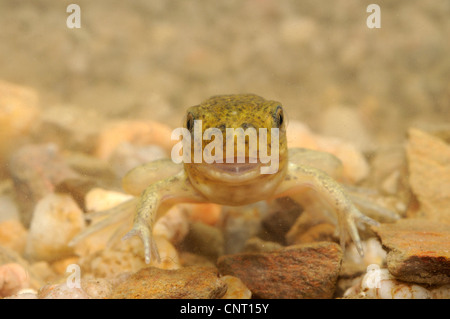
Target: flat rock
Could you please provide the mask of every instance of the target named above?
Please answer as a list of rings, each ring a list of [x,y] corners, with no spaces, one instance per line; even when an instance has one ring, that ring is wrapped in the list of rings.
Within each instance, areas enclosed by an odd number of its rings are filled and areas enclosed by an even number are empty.
[[[145,268],[132,275],[124,282],[116,286],[110,296],[113,299],[206,299],[219,298],[223,296],[227,289],[226,283],[218,278],[218,271],[213,267],[197,267],[188,267],[175,270],[164,270],[152,267]]]
[[[450,224],[450,146],[442,140],[425,132],[415,129],[409,129],[409,140],[407,148],[407,152],[409,175],[409,181],[413,192],[416,196],[420,206],[419,210],[413,213],[409,212],[409,217],[421,217]]]
[[[302,245],[296,245],[277,251],[265,253],[245,253],[223,256],[218,259],[218,267],[221,274],[234,276],[240,278],[251,291],[255,298],[273,299],[277,298],[288,299],[311,298],[331,298],[334,293],[342,259],[342,252],[340,246],[334,243],[322,242]]]
[[[378,227],[374,227],[376,234],[380,237],[383,247],[388,248],[387,263],[388,269],[392,275],[401,280],[419,283],[436,284],[450,284],[450,226],[437,222],[418,219],[404,219],[392,224],[383,224]]]

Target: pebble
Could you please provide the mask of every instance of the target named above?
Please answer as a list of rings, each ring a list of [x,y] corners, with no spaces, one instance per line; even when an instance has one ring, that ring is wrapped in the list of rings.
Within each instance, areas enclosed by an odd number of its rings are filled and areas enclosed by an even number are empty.
[[[46,106],[42,111],[41,120],[40,124],[36,130],[35,139],[42,143],[52,142],[56,144],[61,148],[66,150],[77,151],[89,154],[93,153],[97,145],[98,136],[101,128],[104,123],[104,116],[95,110],[67,104]]]
[[[31,288],[37,289],[42,285],[44,281],[40,276],[20,254],[6,247],[0,246],[0,265],[11,264],[19,264],[25,270],[28,275]]]
[[[69,241],[79,232],[84,228],[85,224],[83,213],[76,203],[69,195],[59,194],[49,194],[39,201],[36,206],[31,223],[28,235],[25,251],[26,256],[33,260],[40,260],[51,261],[69,256],[74,253],[72,247],[68,246]]]
[[[224,252],[227,254],[231,254],[241,252],[244,248],[246,241],[250,238],[256,235],[262,231],[261,221],[267,214],[267,204],[263,202],[259,202],[257,203],[240,207],[232,207],[224,206],[220,222],[220,226],[223,233],[225,243]]]
[[[285,235],[286,243],[290,245],[297,243],[300,243],[299,240],[303,240],[302,236],[304,236],[309,230],[318,225],[325,224],[329,223],[329,219],[328,219],[322,214],[316,214],[312,207],[308,205],[306,209],[298,216],[288,231]]]
[[[333,242],[338,242],[339,238],[336,235],[336,228],[334,225],[327,223],[321,223],[310,228],[304,233],[297,237],[292,241],[292,244],[296,244],[316,242],[324,241]]]
[[[167,213],[157,220],[153,228],[153,232],[154,236],[160,236],[164,237],[173,244],[176,245],[181,243],[189,232],[189,228],[190,226],[188,218],[188,213],[184,205],[175,205],[168,210]]]
[[[446,223],[450,226],[450,146],[442,140],[418,129],[411,129],[408,131],[409,139],[408,144],[406,149],[407,153],[409,173],[409,180],[411,188],[421,207],[416,211],[408,211],[408,217],[421,217],[440,222]]]
[[[9,163],[9,171],[13,179],[16,191],[17,201],[22,212],[21,219],[25,226],[29,226],[35,206],[40,199],[49,194],[55,192],[57,186],[68,180],[84,180],[81,176],[69,167],[62,157],[58,148],[55,144],[32,144],[21,147],[11,155]]]
[[[116,191],[108,190],[101,188],[93,188],[86,194],[85,201],[85,205],[88,212],[96,212],[110,209],[129,199],[131,199],[133,196]]]
[[[351,143],[359,150],[364,151],[368,151],[374,148],[373,138],[367,129],[362,118],[362,114],[359,113],[359,108],[341,105],[334,105],[325,109],[321,115],[319,125],[321,134],[328,136],[332,136]]]
[[[23,254],[25,248],[26,240],[28,232],[27,231],[20,221],[15,219],[5,220],[7,221],[0,222],[0,245],[11,249],[15,251],[20,254]]]
[[[433,221],[418,219],[403,219],[391,224],[383,224],[378,227],[372,227],[382,242],[382,245],[388,250],[387,261],[387,267],[392,275],[401,280],[418,283],[431,284],[450,284],[450,227],[446,224]]]
[[[116,286],[109,298],[116,299],[208,299],[221,298],[226,292],[227,288],[227,284],[223,281],[219,279],[217,270],[213,267],[194,267],[187,267],[175,270],[164,270],[152,267],[145,268],[132,275],[124,282]]]
[[[133,196],[120,192],[102,189],[103,188],[92,188],[85,196],[85,208],[89,213],[84,216],[91,220],[91,225],[100,221],[105,216],[95,217],[91,216],[97,212],[105,211],[133,198]],[[134,212],[130,211],[128,221],[121,221],[113,223],[79,241],[74,244],[74,252],[80,256],[86,256],[105,249],[111,237],[117,230],[120,225],[119,222],[126,226],[127,222],[131,224]]]
[[[221,299],[251,299],[252,294],[251,293],[251,292],[239,278],[232,276],[223,276],[219,279],[227,284],[227,290],[225,294]]]
[[[98,185],[108,185],[110,187],[114,185],[120,186],[118,182],[120,178],[116,175],[111,165],[105,161],[99,159],[91,155],[85,153],[70,151],[72,152],[65,151],[62,155],[67,165],[79,174],[92,178],[96,180]]]
[[[205,224],[213,226],[218,224],[222,215],[222,206],[217,204],[210,203],[206,203],[202,204],[186,204],[182,206],[187,207],[190,221],[197,221],[202,222]]]
[[[260,238],[256,237],[252,237],[246,241],[243,251],[246,252],[270,252],[282,249],[284,246],[280,244],[275,242],[265,241]]]
[[[38,292],[38,298],[41,299],[90,299],[90,296],[80,287],[74,287],[68,286],[65,282],[60,284],[49,284],[42,287]]]
[[[281,198],[271,202],[268,209],[270,212],[263,217],[262,222],[261,237],[266,240],[277,242],[281,244],[286,244],[285,236],[302,212],[303,210],[302,206],[287,197]]]
[[[349,288],[344,294],[344,298],[382,299],[446,299],[450,298],[450,285],[443,285],[436,287],[427,287],[417,284],[405,282],[398,280],[386,269],[375,268],[368,271],[354,286]]]
[[[313,298],[331,298],[335,290],[342,257],[342,252],[338,244],[332,243],[317,243],[291,246],[277,251],[262,253],[243,253],[219,257],[217,264],[221,274],[234,276],[240,278],[245,285],[251,290],[253,297],[258,298],[271,299],[280,298],[284,299]]]
[[[406,163],[406,155],[403,145],[397,145],[389,147],[377,149],[373,154],[370,161],[371,169],[371,173],[366,183],[375,187],[384,194],[404,197],[409,190]]]
[[[15,294],[9,296],[4,298],[5,299],[38,299],[37,295],[37,291],[36,291],[33,289],[25,288],[27,289],[22,289]]]
[[[109,157],[108,161],[113,168],[115,173],[119,176],[124,176],[127,172],[136,167],[143,164],[156,160],[168,157],[168,152],[164,150],[161,146],[157,145],[135,145],[128,142],[121,142],[115,149]]]
[[[21,289],[26,288],[30,285],[29,278],[27,272],[22,265],[15,263],[8,263],[0,266],[0,297],[6,297],[12,295],[16,293]]]
[[[203,255],[214,260],[218,257],[224,253],[224,240],[222,232],[216,227],[212,226],[199,222],[192,222],[190,225],[189,231],[181,245],[181,249],[189,251],[198,254]]]
[[[142,242],[137,236],[124,241],[118,236],[115,240],[102,249],[90,254],[81,256],[79,263],[85,274],[95,278],[112,278],[120,273],[129,272],[135,272],[147,266],[144,260],[144,252]],[[181,264],[178,253],[174,246],[164,237],[160,236],[154,236],[155,241],[161,258],[161,263],[157,263],[154,259],[150,264],[151,266],[163,269],[176,269],[180,268]]]
[[[4,194],[0,194],[0,222],[1,222],[9,220],[18,220],[20,219],[20,215],[18,207],[11,195]]]
[[[108,280],[102,279],[81,279],[77,286],[76,282],[66,279],[66,281],[62,283],[50,284],[44,286],[38,291],[38,299],[102,299],[107,298],[111,294],[112,288],[112,284]]]
[[[331,153],[342,161],[344,177],[351,183],[356,183],[362,180],[368,176],[370,169],[369,165],[363,154],[352,144],[337,138],[318,135],[314,133],[304,124],[298,121],[293,120],[289,122],[287,130],[287,140],[290,148],[299,147]]]
[[[97,147],[94,154],[99,158],[105,160],[109,159],[120,144],[126,142],[135,145],[158,145],[165,151],[170,153],[173,146],[178,141],[172,141],[171,138],[172,129],[169,127],[161,123],[153,121],[127,120],[123,120],[109,123],[103,127],[99,135]]]
[[[385,263],[387,254],[383,248],[380,242],[377,238],[372,237],[366,240],[362,241],[362,244],[364,252],[364,256],[362,258],[359,254],[353,242],[348,246],[345,252],[345,259],[352,262],[357,263],[361,263],[366,267],[372,264],[376,264],[381,265]]]
[[[4,155],[10,150],[17,145],[19,139],[27,136],[28,132],[32,129],[33,125],[39,121],[40,110],[38,106],[38,95],[33,89],[6,82],[1,79],[0,84],[0,158],[3,162]],[[4,167],[2,162],[0,167]]]

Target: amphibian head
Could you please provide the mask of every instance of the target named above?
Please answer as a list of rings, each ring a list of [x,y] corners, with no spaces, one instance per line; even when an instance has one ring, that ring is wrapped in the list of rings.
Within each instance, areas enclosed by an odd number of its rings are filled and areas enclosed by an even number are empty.
[[[286,121],[282,105],[278,102],[265,99],[254,94],[238,94],[236,95],[224,95],[211,97],[200,104],[189,108],[185,117],[185,126],[191,133],[191,149],[199,148],[203,151],[211,151],[211,143],[216,137],[210,140],[202,138],[195,140],[194,135],[202,135],[210,129],[216,128],[222,140],[221,147],[222,155],[210,164],[203,158],[200,162],[194,160],[194,151],[191,155],[191,163],[185,163],[185,170],[193,186],[201,193],[210,200],[217,203],[231,205],[241,205],[253,202],[271,194],[286,175],[287,163]],[[237,136],[243,132],[249,133],[242,140],[230,134],[232,129]],[[242,141],[243,149],[242,153],[238,153],[239,141]],[[216,154],[218,146],[211,154]]]

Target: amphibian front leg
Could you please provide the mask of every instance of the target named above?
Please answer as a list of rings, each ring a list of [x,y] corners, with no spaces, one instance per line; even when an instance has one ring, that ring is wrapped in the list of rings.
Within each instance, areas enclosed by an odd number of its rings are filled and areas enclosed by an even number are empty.
[[[152,233],[153,226],[156,220],[166,212],[173,205],[180,202],[205,202],[205,198],[193,188],[185,172],[183,170],[177,174],[152,184],[144,190],[137,205],[137,209],[134,220],[134,225],[131,231],[126,234],[123,239],[136,235],[140,237],[144,244],[145,256],[145,261],[148,265],[153,257],[159,262],[160,258]]]
[[[337,215],[338,219],[341,247],[345,248],[346,233],[349,233],[360,255],[363,256],[363,250],[358,231],[356,227],[355,221],[359,220],[372,225],[376,225],[379,223],[362,214],[353,204],[346,193],[343,187],[328,175],[321,170],[308,166],[290,162],[288,167],[288,171],[284,180],[280,186],[278,191],[276,197],[280,197],[289,196],[295,199],[295,194],[303,191],[307,186],[313,189],[320,194],[318,195],[323,199],[333,208]]]

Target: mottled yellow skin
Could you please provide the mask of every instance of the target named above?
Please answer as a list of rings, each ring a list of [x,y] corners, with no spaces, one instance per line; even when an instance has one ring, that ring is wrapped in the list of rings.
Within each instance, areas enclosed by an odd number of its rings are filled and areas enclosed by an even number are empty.
[[[145,259],[148,264],[152,258],[159,260],[158,252],[152,236],[152,230],[155,220],[174,204],[182,202],[192,202],[196,203],[209,202],[230,205],[241,205],[293,195],[307,187],[313,188],[336,212],[338,219],[342,246],[345,241],[345,232],[349,233],[361,255],[362,248],[355,221],[360,220],[370,224],[377,224],[373,220],[360,213],[351,201],[342,186],[322,171],[304,164],[302,158],[308,157],[309,152],[302,149],[289,150],[289,159],[286,138],[286,122],[283,117],[281,103],[274,101],[266,100],[258,96],[249,94],[229,95],[211,97],[199,105],[189,108],[186,117],[186,127],[193,123],[189,120],[202,120],[202,131],[212,126],[221,129],[224,135],[223,140],[225,141],[225,128],[249,127],[260,128],[279,128],[279,170],[274,174],[260,174],[258,162],[241,173],[232,173],[218,164],[196,163],[175,164],[170,159],[153,162],[133,169],[123,180],[123,186],[126,191],[140,197],[132,229],[124,238],[137,235],[143,240],[145,251]],[[269,134],[268,143],[271,148]]]

